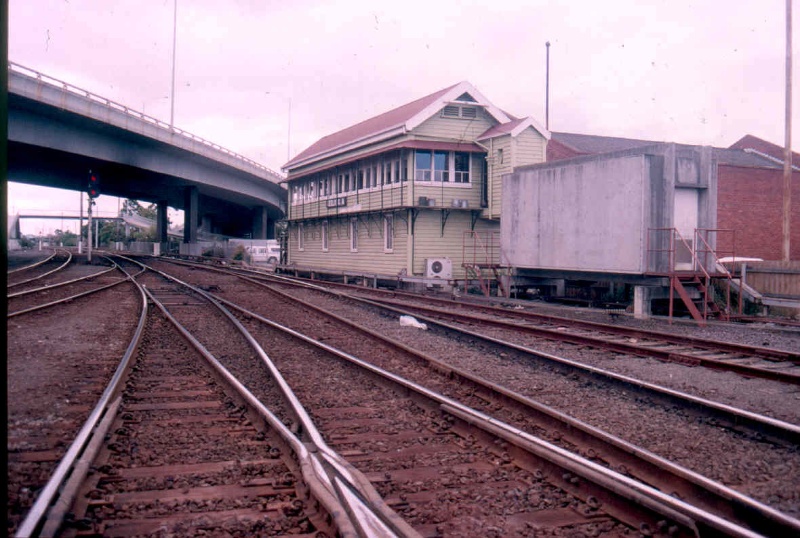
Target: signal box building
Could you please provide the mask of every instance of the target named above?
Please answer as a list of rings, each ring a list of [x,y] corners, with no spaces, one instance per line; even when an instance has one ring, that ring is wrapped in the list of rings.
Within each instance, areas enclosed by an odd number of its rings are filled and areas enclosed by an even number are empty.
[[[431,284],[466,279],[476,252],[499,251],[499,224],[501,213],[502,175],[512,172],[515,167],[543,162],[550,133],[530,117],[516,118],[497,107],[469,82],[461,82],[322,138],[286,163],[288,194],[286,265],[296,273],[318,277],[391,280],[401,283],[413,281]]]

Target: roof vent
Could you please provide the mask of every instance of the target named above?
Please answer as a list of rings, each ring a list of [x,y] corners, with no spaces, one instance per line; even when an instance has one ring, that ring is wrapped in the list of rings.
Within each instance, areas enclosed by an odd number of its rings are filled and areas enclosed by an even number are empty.
[[[478,102],[468,93],[466,92],[462,94],[455,100],[457,101],[474,102]]]
[[[447,105],[446,107],[445,105],[443,112],[443,116],[448,117],[459,117],[460,115],[460,107],[451,105]]]
[[[477,107],[468,106],[446,105],[442,111],[442,117],[456,118],[473,119],[477,118]]]

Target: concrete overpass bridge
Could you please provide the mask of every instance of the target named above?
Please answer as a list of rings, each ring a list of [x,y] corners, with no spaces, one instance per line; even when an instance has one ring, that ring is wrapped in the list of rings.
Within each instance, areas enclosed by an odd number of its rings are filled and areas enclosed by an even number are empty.
[[[184,244],[197,243],[198,228],[210,233],[262,239],[274,238],[274,222],[282,218],[286,207],[286,189],[278,183],[283,176],[249,159],[125,106],[17,64],[9,63],[8,114],[8,177],[11,181],[85,192],[90,170],[101,177],[101,193],[155,203],[158,208],[157,232],[162,241],[167,241],[167,206],[184,211]]]

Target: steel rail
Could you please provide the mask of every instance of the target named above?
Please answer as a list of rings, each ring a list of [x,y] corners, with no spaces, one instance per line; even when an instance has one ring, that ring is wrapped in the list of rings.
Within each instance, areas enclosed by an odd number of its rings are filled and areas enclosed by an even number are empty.
[[[18,268],[12,270],[8,270],[7,273],[8,275],[27,270],[33,268],[37,267],[51,260],[56,256],[57,252],[55,249],[52,254],[48,257],[35,263]]]
[[[518,318],[531,321],[586,328],[592,330],[598,330],[624,336],[655,339],[678,345],[690,344],[696,347],[714,351],[720,350],[757,356],[769,360],[788,361],[800,364],[800,353],[794,351],[747,345],[701,338],[689,335],[678,335],[662,332],[597,322],[528,311],[521,311],[464,301],[434,297],[395,290],[391,291],[376,289],[371,289],[333,282],[325,282],[325,286],[348,289],[356,292],[404,297],[414,300],[442,304],[449,308],[456,306],[487,312],[492,314]],[[308,284],[308,279],[262,274],[266,278],[281,279],[288,283],[295,281]]]
[[[11,284],[7,284],[7,288],[11,288],[15,287],[38,280],[54,273],[62,269],[68,265],[72,260],[72,253],[68,251],[62,251],[67,253],[67,260],[60,266],[52,270],[37,276],[23,281]],[[48,262],[52,257],[47,260]]]
[[[624,336],[659,339],[672,344],[681,345],[691,344],[697,347],[714,351],[722,349],[734,353],[744,353],[771,360],[792,362],[800,364],[800,353],[792,351],[740,344],[696,337],[688,335],[680,335],[625,326],[615,325],[527,311],[520,311],[477,303],[473,301],[450,299],[395,290],[368,288],[335,282],[324,281],[325,287],[342,288],[360,293],[376,294],[395,297],[407,297],[413,300],[423,300],[429,303],[438,303],[450,308],[454,306],[484,311],[494,314],[525,319],[531,321],[575,326],[618,334]],[[279,279],[288,284],[301,285],[305,284],[316,285],[313,280],[251,271],[267,279]],[[797,322],[786,321],[788,326],[800,326]],[[249,271],[243,268],[230,268],[237,271]]]
[[[653,396],[658,397],[687,406],[692,406],[725,420],[733,427],[744,426],[781,441],[800,443],[800,426],[766,416],[698,397],[672,389],[605,370],[524,346],[508,342],[424,316],[415,316],[434,326],[478,339],[537,358],[576,370],[604,381],[621,385],[630,389],[648,392]],[[365,298],[357,297],[343,292],[331,290],[315,284],[301,283],[304,287],[343,298],[349,299],[400,315],[414,315],[414,313]],[[299,285],[291,279],[287,279],[288,284]]]
[[[263,422],[278,432],[294,451],[306,484],[335,521],[337,529],[342,536],[350,538],[358,536],[350,520],[342,515],[347,513],[333,493],[333,487],[325,473],[320,471],[321,466],[307,449],[275,415],[267,408],[206,349],[169,311],[150,291],[144,288],[148,297],[153,303],[181,334],[199,353],[214,371],[217,377],[255,412]]]
[[[635,457],[639,457],[648,464],[661,468],[673,473],[688,484],[688,489],[694,491],[695,498],[702,499],[703,507],[717,507],[724,517],[769,535],[800,532],[800,521],[793,518],[725,486],[661,458],[658,456],[542,405],[538,405],[524,397],[500,387],[498,392],[513,400],[534,403],[532,408],[538,416],[546,416],[549,422],[560,421],[566,418],[566,432],[585,431],[590,435],[599,437],[615,451],[627,452]],[[469,381],[485,384],[485,381],[460,370],[419,353],[399,342],[392,340],[314,305],[297,299],[273,288],[263,282],[227,269],[207,268],[213,271],[236,274],[239,278],[265,288],[279,295],[298,302],[322,314],[342,322],[360,331],[380,339],[397,348],[423,358],[433,364],[433,369],[441,371],[452,377],[462,376]],[[316,289],[338,296],[348,296],[323,287],[303,283],[302,286]],[[255,315],[225,300],[210,294],[223,302],[249,316]],[[259,321],[273,325],[268,319]],[[254,272],[260,276],[264,273]],[[194,266],[190,263],[185,265]]]
[[[82,481],[84,477],[75,472],[75,465],[79,458],[83,456],[93,437],[106,435],[98,426],[109,411],[112,400],[118,393],[127,374],[129,365],[143,335],[147,313],[147,298],[142,289],[138,287],[142,301],[139,322],[130,343],[109,383],[81,429],[42,490],[15,534],[19,538],[31,537],[44,523],[45,517],[57,499],[61,506],[72,504],[70,499],[58,499],[60,490],[77,488],[66,488],[67,481]],[[127,280],[134,280],[129,274]],[[84,468],[84,473],[89,471]]]
[[[89,280],[110,272],[117,268],[116,264],[113,264],[110,268],[91,275],[81,277],[70,280],[49,285],[22,291],[8,295],[7,298],[10,299],[44,291],[48,291],[59,287],[79,282],[85,280]]]
[[[578,475],[611,493],[677,522],[689,529],[696,529],[698,525],[730,536],[755,538],[762,535],[734,523],[725,520],[717,515],[665,494],[650,486],[643,484],[529,434],[497,419],[484,414],[448,397],[438,393],[294,330],[276,323],[224,299],[217,298],[223,303],[249,317],[292,336],[325,351],[433,402],[444,412],[500,437],[540,458]]]
[[[691,405],[717,416],[722,417],[733,425],[744,425],[754,430],[781,440],[796,443],[800,442],[800,426],[731,406],[709,400],[620,374],[540,351],[521,345],[508,342],[428,317],[416,315],[412,312],[382,304],[371,300],[355,298],[355,300],[402,315],[412,315],[432,325],[494,344],[573,369],[608,382],[618,383],[632,389],[643,390],[654,396],[660,396],[684,405]],[[352,296],[343,294],[346,298]]]
[[[434,370],[465,384],[469,384],[488,391],[506,403],[524,407],[523,411],[528,415],[536,418],[539,423],[559,428],[565,438],[572,439],[575,444],[589,445],[599,458],[618,468],[620,464],[625,465],[633,476],[639,475],[639,481],[652,485],[660,485],[659,490],[672,489],[684,499],[691,496],[698,506],[708,510],[715,509],[725,518],[767,534],[800,534],[800,521],[721,484],[642,448],[518,393],[490,382],[465,370],[448,364],[416,350],[399,341],[362,326],[358,323],[332,313],[321,307],[296,298],[248,276],[238,275],[241,279],[268,290],[287,300],[296,302],[318,313],[423,361]],[[668,472],[673,478],[667,482],[662,475]]]
[[[71,296],[21,310],[13,312],[7,313],[7,319],[40,310],[46,309],[59,304],[70,302],[79,298],[87,296],[110,288],[126,282],[132,278],[129,274],[126,278],[122,278],[116,282],[104,285],[97,288],[79,293]],[[115,267],[127,275],[127,274],[120,266]]]
[[[404,308],[433,315],[439,315],[464,322],[478,322],[482,324],[531,334],[548,339],[612,350],[618,352],[652,357],[662,361],[701,366],[721,371],[731,371],[744,376],[766,379],[800,385],[800,373],[794,373],[729,362],[721,359],[714,359],[678,351],[609,340],[600,337],[573,333],[495,319],[479,317],[450,310],[446,311],[416,304],[412,305],[384,299],[373,299],[377,302],[400,308]]]
[[[766,416],[716,402],[612,372],[583,364],[582,363],[488,336],[424,316],[416,316],[432,325],[479,339],[541,359],[584,372],[586,374],[604,381],[622,385],[631,389],[648,392],[652,395],[686,406],[692,406],[724,420],[733,427],[746,426],[750,429],[782,441],[800,444],[800,426]],[[415,315],[415,313],[347,293],[330,289],[321,285],[305,282],[299,282],[295,279],[276,275],[269,275],[270,279],[279,281],[290,285],[299,286],[370,305],[374,307],[400,315]],[[225,269],[207,268],[225,273]]]
[[[292,411],[302,423],[302,432],[308,436],[313,449],[309,454],[308,466],[316,470],[316,480],[335,487],[335,492],[328,490],[340,502],[347,506],[346,514],[352,518],[349,523],[365,532],[364,536],[415,537],[419,536],[405,521],[389,508],[363,475],[327,445],[308,414],[280,373],[263,349],[236,317],[217,299],[210,294],[173,276],[143,264],[135,262],[169,280],[184,286],[201,296],[225,315],[248,342],[250,346],[258,355],[278,384]],[[203,354],[217,371],[242,391],[241,396],[258,410],[265,413],[264,418],[284,435],[288,435],[287,441],[302,446],[301,441],[251,393],[229,373],[193,335],[175,320],[174,324],[194,347]],[[165,307],[148,294],[172,320]],[[372,534],[377,529],[380,534]]]

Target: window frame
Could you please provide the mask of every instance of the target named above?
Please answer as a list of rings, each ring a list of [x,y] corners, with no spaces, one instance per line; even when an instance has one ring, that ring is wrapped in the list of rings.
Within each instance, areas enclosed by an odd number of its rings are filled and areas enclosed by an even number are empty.
[[[414,153],[414,182],[428,185],[439,185],[446,184],[450,186],[471,187],[472,183],[472,153],[468,152],[417,149]],[[455,162],[459,155],[465,156],[467,165],[467,170],[456,170]],[[421,154],[425,154],[425,158],[430,160],[430,168],[418,168],[418,158]],[[445,155],[445,168],[436,168],[436,155]]]
[[[358,218],[352,218],[350,222],[350,252],[358,252]]]
[[[385,214],[384,217],[384,253],[393,253],[394,237],[394,214]]]
[[[304,223],[298,223],[298,251],[303,252],[305,251],[305,236]]]

